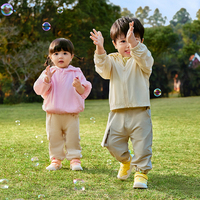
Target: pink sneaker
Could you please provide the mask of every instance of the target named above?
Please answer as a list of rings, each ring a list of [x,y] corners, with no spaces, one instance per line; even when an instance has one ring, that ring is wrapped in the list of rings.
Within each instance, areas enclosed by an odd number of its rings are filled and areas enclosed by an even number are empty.
[[[81,166],[81,162],[80,159],[74,159],[70,161],[70,168],[73,170],[83,170]]]
[[[53,159],[51,163],[48,167],[46,167],[47,170],[56,171],[54,170],[59,170],[62,166],[61,161],[57,159]]]

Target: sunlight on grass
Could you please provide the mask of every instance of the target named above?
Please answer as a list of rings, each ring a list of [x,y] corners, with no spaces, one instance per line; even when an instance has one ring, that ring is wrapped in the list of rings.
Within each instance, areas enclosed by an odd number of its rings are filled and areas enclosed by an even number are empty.
[[[49,165],[48,144],[45,128],[45,113],[42,109],[40,103],[11,105],[0,105],[0,179],[8,179],[8,188],[3,188],[1,181],[0,194],[0,199],[38,199],[38,198],[54,200],[63,199],[200,199],[200,175],[199,171],[200,163],[200,142],[199,135],[200,125],[199,121],[200,117],[200,97],[176,98],[160,98],[151,100],[151,106],[154,138],[153,139],[153,157],[152,157],[153,169],[149,172],[148,190],[133,190],[134,169],[129,178],[125,181],[121,181],[117,179],[117,175],[119,164],[109,153],[107,149],[100,146],[104,133],[107,121],[109,110],[108,100],[87,100],[85,111],[80,114],[80,129],[82,152],[83,156],[82,161],[83,171],[70,171],[69,161],[65,160],[62,162],[63,168],[58,171],[47,171],[45,167]],[[83,179],[85,190],[75,189],[74,179]],[[129,143],[130,149],[132,152],[131,143]]]

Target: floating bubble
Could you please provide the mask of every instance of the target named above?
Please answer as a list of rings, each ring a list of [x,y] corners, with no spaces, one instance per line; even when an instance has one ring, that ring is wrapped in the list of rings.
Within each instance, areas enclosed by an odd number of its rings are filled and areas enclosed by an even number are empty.
[[[8,189],[9,188],[8,183],[9,181],[6,179],[0,179],[0,188],[4,189]]]
[[[74,179],[73,182],[75,185],[74,190],[84,191],[85,189],[84,183],[86,183],[81,179]]]
[[[28,153],[24,153],[24,156],[27,157],[28,157]]]
[[[36,139],[40,140],[40,143],[43,143],[43,136],[41,135],[37,135],[36,137],[35,135]]]
[[[111,165],[112,164],[111,159],[108,159],[107,162],[107,164]]]
[[[38,198],[41,198],[39,199],[45,198],[45,195],[44,194],[40,194],[39,193]]]
[[[45,31],[49,31],[51,28],[51,24],[48,22],[44,22],[42,25],[42,29]]]
[[[32,157],[31,160],[33,162],[33,166],[37,167],[38,165],[39,167],[39,162],[37,161],[39,161],[38,157]]]
[[[39,160],[38,157],[34,157],[30,159],[32,160],[30,161],[34,162]]]
[[[94,117],[91,117],[90,119],[91,123],[95,123],[96,122]]]
[[[16,125],[20,125],[20,120],[16,120],[15,123]]]
[[[59,7],[58,6],[57,11],[59,14],[63,13],[63,7]]]
[[[13,8],[11,4],[7,3],[6,3],[2,5],[1,8],[1,13],[5,16],[10,16],[13,12]]]
[[[161,95],[161,89],[157,88],[154,90],[154,94],[157,98],[158,97]]]

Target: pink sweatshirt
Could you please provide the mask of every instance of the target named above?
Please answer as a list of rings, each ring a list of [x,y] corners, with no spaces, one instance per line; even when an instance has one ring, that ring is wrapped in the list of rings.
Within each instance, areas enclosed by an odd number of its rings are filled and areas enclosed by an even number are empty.
[[[87,81],[80,68],[76,68],[69,64],[68,68],[59,68],[53,65],[50,69],[51,71],[55,69],[56,69],[56,71],[53,75],[51,79],[51,82],[49,83],[44,82],[44,76],[45,70],[44,70],[34,84],[33,88],[37,95],[41,95],[44,99],[43,106],[42,105],[43,110],[49,113],[59,114],[70,113],[78,113],[83,111],[84,109],[84,100],[86,99],[90,92],[92,87],[90,82],[88,81]],[[73,81],[75,77],[78,77],[81,83],[85,88],[85,91],[81,96],[72,85]]]

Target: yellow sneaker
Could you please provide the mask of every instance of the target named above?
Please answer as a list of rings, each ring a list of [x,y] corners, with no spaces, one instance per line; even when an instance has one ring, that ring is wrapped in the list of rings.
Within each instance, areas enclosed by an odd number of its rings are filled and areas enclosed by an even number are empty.
[[[121,163],[120,166],[120,168],[118,172],[117,178],[123,180],[127,179],[130,175],[133,167],[133,165],[131,165],[132,157],[130,154],[130,161],[124,162],[126,163]]]
[[[134,179],[134,183],[133,188],[136,188],[147,189],[147,182],[148,178],[147,175],[139,172],[136,172],[135,175]]]

